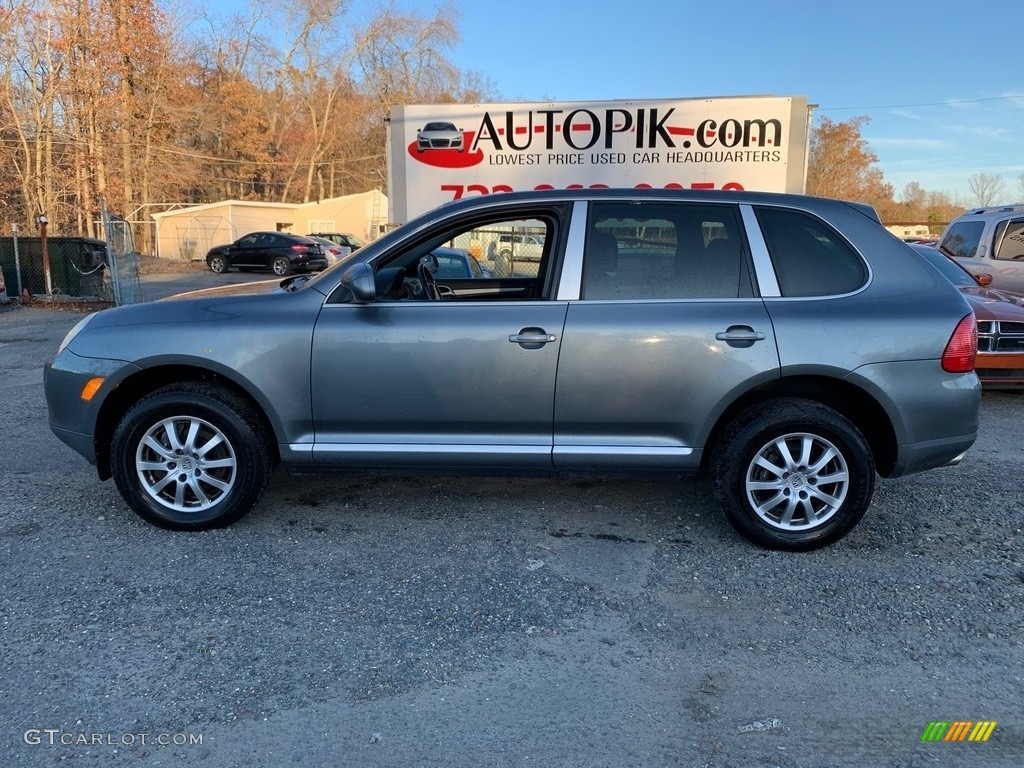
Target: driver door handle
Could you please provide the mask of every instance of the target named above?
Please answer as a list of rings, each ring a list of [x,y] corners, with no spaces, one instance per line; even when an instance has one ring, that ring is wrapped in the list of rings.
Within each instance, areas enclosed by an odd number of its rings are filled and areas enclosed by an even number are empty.
[[[507,341],[518,344],[527,349],[538,349],[549,343],[556,341],[556,336],[548,333],[540,328],[524,328],[517,334],[510,335]]]

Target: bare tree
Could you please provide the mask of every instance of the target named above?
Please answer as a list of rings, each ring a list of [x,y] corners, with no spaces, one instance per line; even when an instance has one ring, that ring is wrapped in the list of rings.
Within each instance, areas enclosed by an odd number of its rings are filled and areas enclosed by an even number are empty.
[[[475,74],[456,70],[446,55],[458,39],[456,5],[443,1],[430,12],[408,11],[396,0],[387,0],[361,24],[347,21],[351,0],[262,0],[250,3],[242,16],[218,17],[209,12],[197,19],[190,0],[0,0],[0,221],[26,223],[43,211],[53,223],[52,230],[94,234],[98,196],[103,195],[111,209],[140,220],[160,204],[209,202],[225,198],[300,201],[364,191],[384,184],[386,118],[393,103],[479,102],[494,98],[492,86]],[[146,250],[145,229],[136,242]],[[205,18],[201,32],[193,24]]]
[[[458,73],[445,56],[445,51],[458,42],[459,36],[455,21],[456,11],[450,3],[440,6],[431,19],[414,12],[400,14],[392,0],[357,36],[355,50],[363,86],[374,96],[386,116],[393,104],[437,100],[450,93],[458,79]]]
[[[968,185],[979,206],[987,206],[996,204],[998,199],[1006,195],[1004,179],[999,175],[991,172],[979,172],[969,176]]]
[[[0,34],[0,102],[10,123],[9,133],[16,148],[11,157],[13,170],[19,183],[23,216],[27,219],[45,213],[55,225],[55,230],[67,224],[67,213],[57,205],[63,196],[58,186],[65,176],[57,166],[62,161],[61,153],[66,144],[58,134],[61,130],[58,102],[64,60],[59,51],[58,32],[47,3],[27,0],[10,8],[9,22]]]

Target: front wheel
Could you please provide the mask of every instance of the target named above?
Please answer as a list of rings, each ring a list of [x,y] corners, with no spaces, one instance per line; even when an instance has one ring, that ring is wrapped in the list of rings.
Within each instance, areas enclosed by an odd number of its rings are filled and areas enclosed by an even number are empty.
[[[226,272],[228,268],[226,260],[223,256],[217,255],[208,257],[208,265],[212,272],[220,274]]]
[[[731,524],[748,540],[771,549],[805,551],[831,544],[846,535],[865,514],[874,490],[875,470],[871,450],[857,427],[835,410],[814,401],[793,398],[768,402],[743,412],[725,429],[711,456],[715,495]]]
[[[114,432],[111,450],[112,473],[119,491],[130,507],[147,521],[161,527],[178,530],[203,530],[227,526],[242,517],[262,497],[272,470],[271,443],[260,416],[250,404],[232,392],[208,384],[184,383],[166,386],[141,399],[124,416]]]

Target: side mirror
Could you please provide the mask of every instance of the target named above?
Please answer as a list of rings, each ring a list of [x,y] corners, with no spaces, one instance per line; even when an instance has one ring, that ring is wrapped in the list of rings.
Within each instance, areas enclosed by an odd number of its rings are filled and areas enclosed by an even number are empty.
[[[342,276],[341,284],[351,292],[356,303],[364,304],[375,302],[376,290],[372,266],[364,262],[359,262],[346,269]]]
[[[432,274],[436,273],[439,269],[439,261],[437,257],[434,253],[429,253],[420,258],[419,264],[420,268],[428,270]]]
[[[980,273],[974,276],[978,284],[984,287],[991,285],[993,281],[992,275],[988,273]]]

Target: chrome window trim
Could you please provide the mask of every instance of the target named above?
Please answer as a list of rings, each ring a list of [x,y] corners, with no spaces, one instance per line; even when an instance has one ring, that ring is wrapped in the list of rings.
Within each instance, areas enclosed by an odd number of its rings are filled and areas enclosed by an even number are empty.
[[[571,301],[580,299],[581,294],[583,263],[583,257],[588,215],[588,201],[574,201],[570,220],[568,236],[566,242],[558,288],[555,301]]]
[[[773,264],[770,256],[758,221],[752,205],[748,204],[740,204],[740,210],[753,261],[758,292],[761,298],[780,298],[781,294]]]

